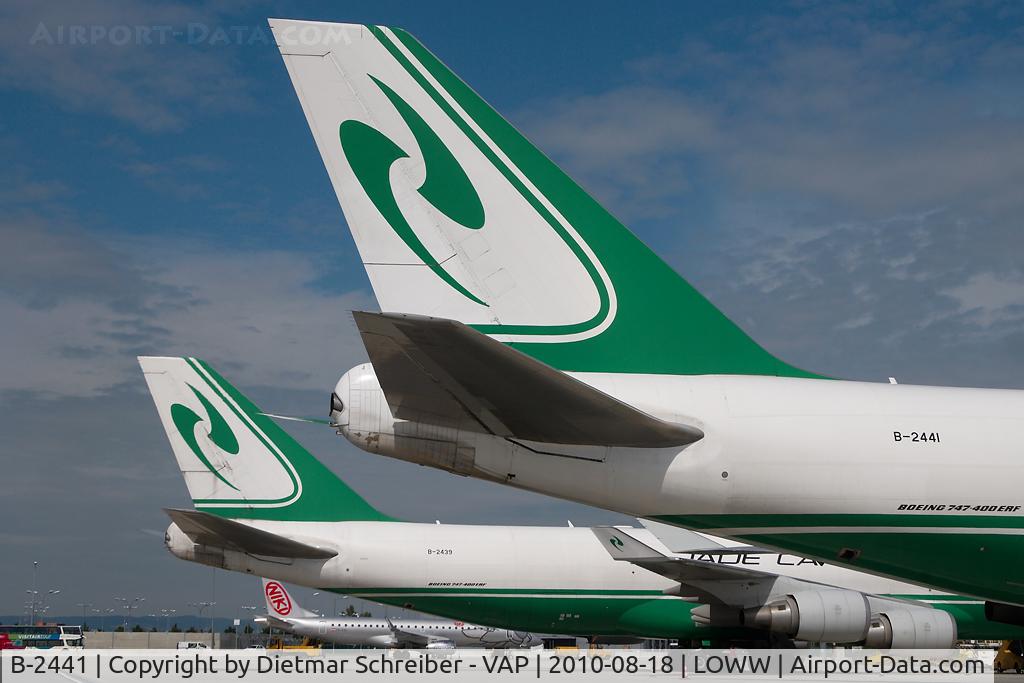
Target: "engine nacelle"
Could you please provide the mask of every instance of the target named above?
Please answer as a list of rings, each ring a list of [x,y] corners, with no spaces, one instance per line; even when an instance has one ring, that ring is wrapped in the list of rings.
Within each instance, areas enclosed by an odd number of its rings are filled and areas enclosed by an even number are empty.
[[[271,560],[262,560],[246,553],[220,546],[197,544],[175,523],[171,523],[165,533],[165,546],[174,556],[184,560],[227,570],[262,576],[274,576],[286,580],[291,578],[290,571],[296,561],[286,558],[275,558]]]
[[[219,568],[229,569],[225,555],[225,549],[196,544],[191,538],[184,533],[176,523],[171,523],[165,533],[164,540],[165,546],[172,554],[181,559]]]
[[[841,589],[822,589],[796,592],[771,601],[762,606],[747,611],[745,621],[747,625],[784,634],[794,639],[808,642],[857,643],[865,640],[870,624],[871,611],[866,596],[860,592]]]
[[[476,449],[465,440],[459,438],[462,433],[457,425],[446,425],[439,419],[428,420],[428,416],[424,416],[424,421],[397,419],[393,417],[372,365],[367,363],[352,368],[339,379],[331,398],[331,421],[337,431],[362,450],[423,465],[444,469],[457,474],[468,475],[474,472]]]
[[[957,628],[955,619],[947,612],[933,608],[904,605],[895,605],[872,616],[870,626],[864,643],[865,647],[883,649],[894,648],[898,649],[911,648],[938,649],[951,648],[957,637]]]

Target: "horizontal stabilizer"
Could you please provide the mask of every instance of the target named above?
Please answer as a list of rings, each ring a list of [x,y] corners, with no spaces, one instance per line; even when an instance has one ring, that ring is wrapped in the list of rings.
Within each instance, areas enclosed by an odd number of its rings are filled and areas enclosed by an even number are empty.
[[[684,528],[659,522],[652,519],[638,518],[639,522],[673,553],[680,553],[706,555],[735,555],[772,554],[777,551],[745,544],[725,545],[732,542],[705,534],[691,531]]]
[[[386,313],[354,312],[355,320],[393,415],[400,419],[423,420],[430,415],[444,421],[465,422],[468,417],[488,432],[501,436],[545,443],[629,447],[669,447],[690,444],[704,437],[696,427],[664,421],[626,404],[570,376],[458,322],[445,319]]]
[[[222,547],[254,555],[303,559],[328,559],[339,554],[335,550],[306,544],[202,511],[175,509],[164,509],[168,515],[182,531],[197,544]]]
[[[271,628],[290,632],[293,626],[290,622],[270,615],[268,615],[262,620],[265,625]]]
[[[271,418],[278,420],[289,421],[304,423],[317,424],[329,426],[332,424],[329,420],[318,418],[302,416],[291,416],[262,412],[259,414]]]

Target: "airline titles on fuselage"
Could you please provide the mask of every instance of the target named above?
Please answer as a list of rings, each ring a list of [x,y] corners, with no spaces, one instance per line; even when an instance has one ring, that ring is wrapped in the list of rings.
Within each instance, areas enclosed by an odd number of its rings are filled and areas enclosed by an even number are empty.
[[[773,564],[770,558],[775,557],[774,564],[780,566],[799,566],[804,565],[825,566],[824,562],[811,559],[788,555],[773,555],[738,553],[689,553],[689,559],[720,564],[756,566],[762,566],[766,564]],[[762,563],[762,558],[768,558],[766,562]]]

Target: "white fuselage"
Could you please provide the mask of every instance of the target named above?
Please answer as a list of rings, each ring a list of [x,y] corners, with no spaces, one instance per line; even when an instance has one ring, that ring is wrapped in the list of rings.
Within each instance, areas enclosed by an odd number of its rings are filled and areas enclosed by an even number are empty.
[[[392,621],[367,617],[339,616],[335,618],[311,617],[276,618],[287,624],[288,630],[298,635],[333,644],[360,647],[399,647],[407,642],[402,634],[410,634],[420,639],[430,639],[430,647],[479,647],[501,649],[531,647],[543,644],[539,638],[527,632],[486,627],[455,620],[421,619],[396,619]]]
[[[195,545],[174,526],[168,531],[168,549],[183,559],[204,562],[232,570],[340,592],[510,630],[579,635],[655,635],[665,637],[700,637],[691,620],[692,600],[670,594],[678,583],[632,564],[613,559],[590,529],[567,527],[528,527],[379,522],[341,522],[323,523],[252,521],[251,526],[340,551],[330,560],[265,561],[239,552],[207,549]],[[877,595],[913,596],[916,600],[942,602],[947,596],[931,590],[790,555],[766,553],[746,556],[716,555],[699,559],[745,566],[800,580],[839,586]],[[789,591],[793,586],[784,578],[775,586],[737,598],[756,606],[775,593]],[[599,621],[583,623],[589,608],[609,613],[605,628]],[[645,528],[631,530],[631,534],[656,547],[660,542]],[[622,612],[657,601],[660,614]],[[491,638],[514,638],[502,630]],[[316,638],[325,636],[318,622]],[[670,612],[673,626],[662,621]]]
[[[1024,391],[963,389],[855,382],[736,376],[693,377],[587,374],[576,377],[601,390],[661,418],[696,424],[706,437],[682,449],[605,449],[601,464],[537,454],[519,447],[482,448],[477,451],[477,466],[503,476],[513,475],[518,486],[638,515],[741,513],[897,513],[903,504],[1002,506],[1006,515],[1021,513],[1024,497]],[[902,434],[938,434],[939,442],[913,442]],[[564,452],[585,454],[596,449],[569,448]]]
[[[518,442],[484,433],[393,420],[369,363],[347,372],[335,388],[347,410],[332,416],[345,436],[362,449],[638,516],[652,517],[730,537],[850,565],[946,590],[1024,604],[1024,529],[1024,391],[965,389],[752,376],[681,376],[577,373],[576,378],[657,417],[699,427],[705,437],[685,447],[654,449],[584,447]],[[438,441],[457,447],[459,458],[445,458]]]

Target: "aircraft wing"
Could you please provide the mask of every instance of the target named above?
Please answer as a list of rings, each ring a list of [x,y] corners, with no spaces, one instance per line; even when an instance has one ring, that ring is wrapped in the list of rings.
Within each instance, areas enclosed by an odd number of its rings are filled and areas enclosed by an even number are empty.
[[[605,549],[615,560],[626,561],[686,585],[691,585],[695,582],[730,580],[748,580],[752,582],[777,579],[776,575],[742,566],[721,564],[666,554],[636,539],[623,529],[614,527],[594,527],[592,531]]]
[[[777,552],[766,548],[739,543],[724,545],[729,541],[693,531],[680,527],[658,522],[652,519],[638,518],[639,522],[649,531],[667,548],[674,553],[721,555],[773,554]]]
[[[703,438],[703,432],[693,426],[664,421],[624,403],[572,377],[454,320],[401,314],[354,312],[354,317],[384,393],[395,418],[426,421],[428,415],[445,423],[470,424],[499,436],[546,443],[601,446],[656,447],[682,446]]]
[[[435,643],[443,642],[447,642],[446,639],[425,635],[401,629],[393,623],[390,619],[386,619],[390,629],[395,639],[395,647],[406,648],[422,648]]]
[[[310,545],[202,511],[178,509],[164,509],[165,512],[184,533],[196,543],[204,545],[219,546],[254,555],[306,559],[327,559],[338,555],[336,550]]]

